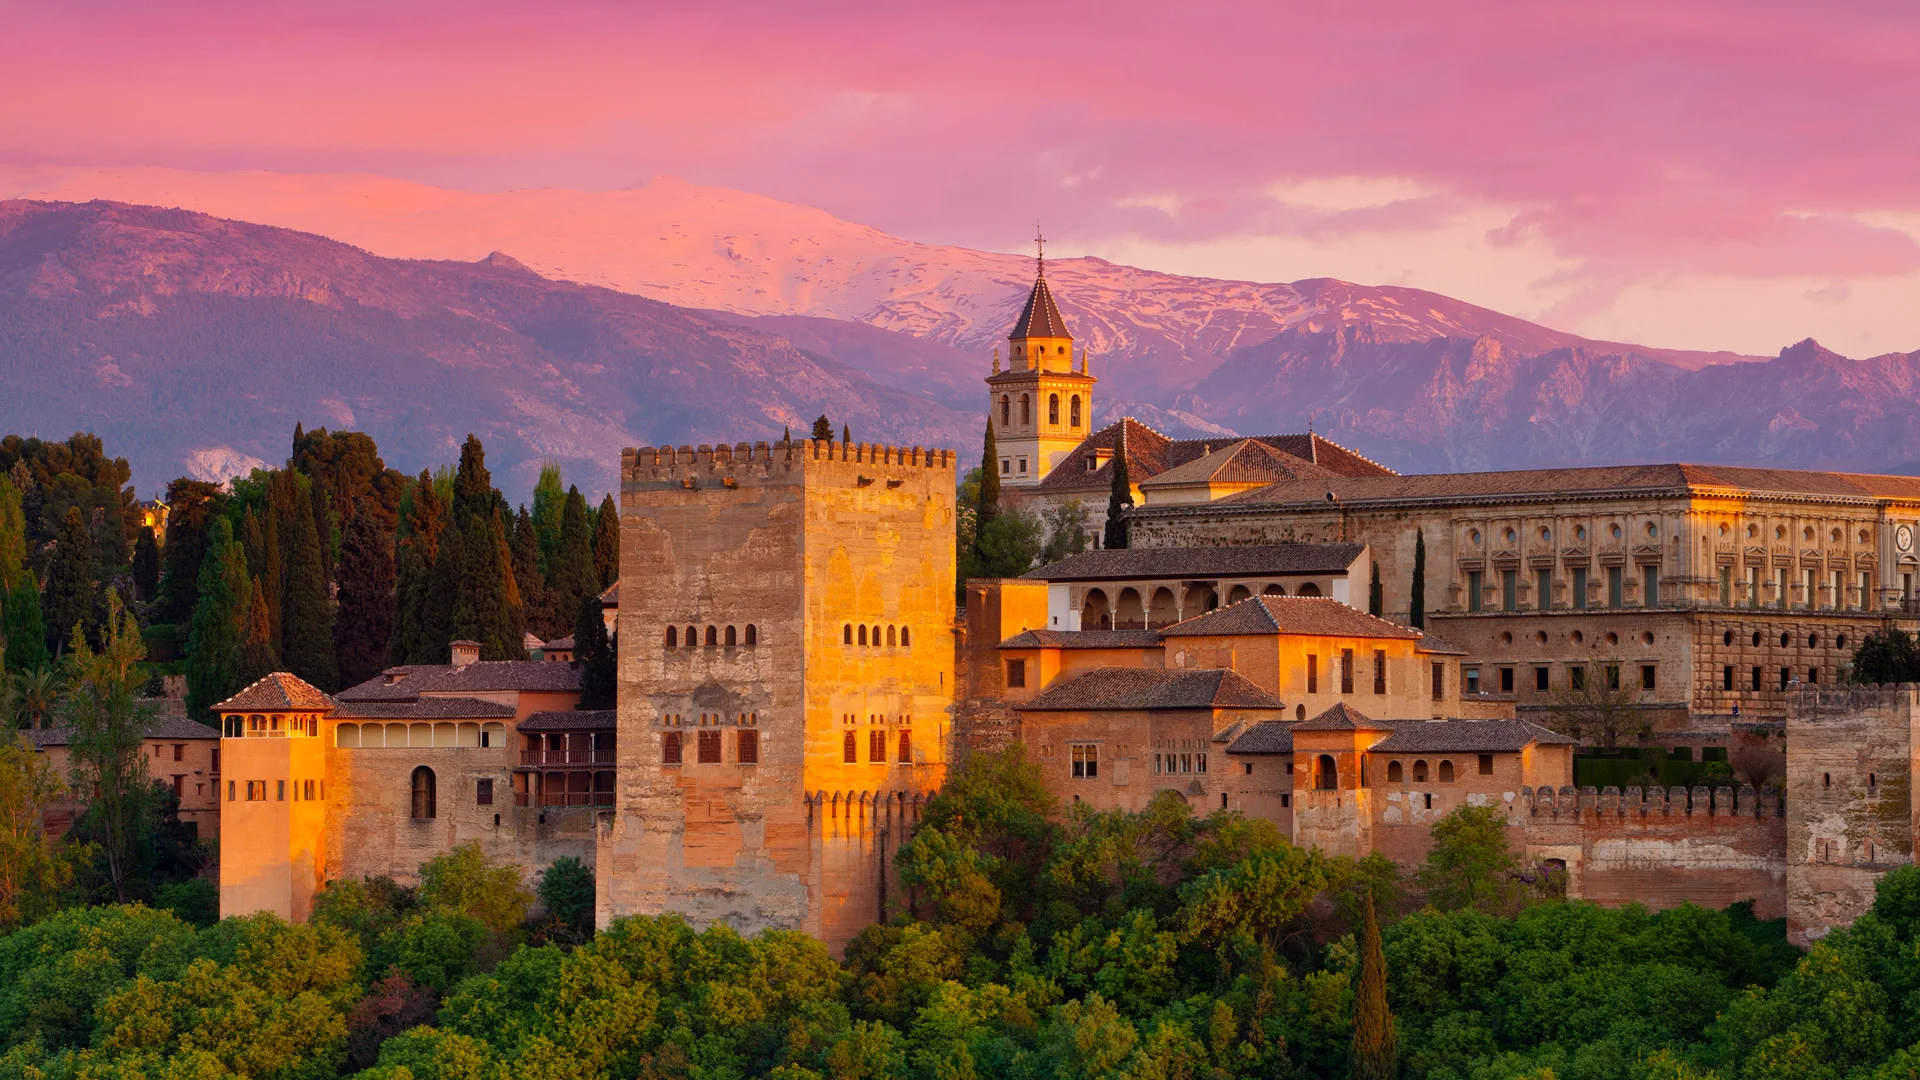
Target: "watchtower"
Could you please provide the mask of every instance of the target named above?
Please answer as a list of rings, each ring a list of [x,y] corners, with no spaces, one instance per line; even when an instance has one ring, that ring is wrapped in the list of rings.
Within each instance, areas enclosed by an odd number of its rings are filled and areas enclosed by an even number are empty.
[[[274,673],[255,682],[212,708],[221,718],[222,828],[220,870],[220,908],[222,917],[268,911],[294,922],[306,921],[313,893],[322,885],[325,869],[327,759],[322,720],[335,708],[331,697],[290,673]]]
[[[1036,280],[1020,316],[1009,335],[1008,368],[1003,373],[997,351],[988,377],[990,421],[993,425],[1002,485],[1013,487],[1032,487],[1084,440],[1091,429],[1094,382],[1084,350],[1075,369],[1072,341],[1044,275],[1044,258],[1036,256]]]

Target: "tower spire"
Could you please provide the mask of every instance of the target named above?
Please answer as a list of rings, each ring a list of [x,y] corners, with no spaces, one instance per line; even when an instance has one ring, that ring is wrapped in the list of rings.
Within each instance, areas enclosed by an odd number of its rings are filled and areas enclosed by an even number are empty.
[[[1036,222],[1036,268],[1037,278],[1044,278],[1044,236],[1038,222]]]

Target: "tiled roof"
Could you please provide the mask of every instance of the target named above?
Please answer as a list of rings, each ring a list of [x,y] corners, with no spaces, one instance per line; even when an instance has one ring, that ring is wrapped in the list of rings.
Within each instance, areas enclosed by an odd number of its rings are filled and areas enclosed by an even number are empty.
[[[1416,652],[1436,654],[1457,655],[1468,655],[1468,650],[1453,645],[1435,636],[1430,632],[1425,632],[1416,646]]]
[[[537,635],[528,632],[523,635],[523,647],[530,651],[542,649],[543,643]]]
[[[572,651],[575,647],[575,638],[572,634],[564,637],[555,639],[536,647],[550,651]]]
[[[1337,474],[1251,438],[1227,444],[1187,463],[1175,466],[1139,482],[1143,490],[1192,484],[1209,483],[1268,484],[1286,481],[1316,478],[1333,479]],[[1210,449],[1212,444],[1203,444],[1203,449]]]
[[[1294,725],[1293,731],[1335,731],[1390,730],[1396,725],[1394,721],[1376,721],[1342,702],[1335,705],[1315,716]]]
[[[1136,486],[1171,469],[1205,458],[1234,439],[1175,440],[1128,416],[1091,434],[1048,473],[1035,490],[1054,493],[1109,490],[1113,465],[1110,459],[1089,472],[1086,459],[1097,450],[1112,452],[1124,440],[1130,481]],[[1311,480],[1298,482],[1323,484],[1319,497],[1324,501],[1328,473],[1339,479],[1342,487],[1350,477],[1393,477],[1394,472],[1348,449],[1311,433],[1249,437],[1254,441],[1301,462]]]
[[[1530,745],[1574,745],[1576,740],[1523,720],[1451,720],[1447,721],[1411,721],[1399,723],[1388,737],[1370,748],[1373,753],[1428,753],[1517,752]]]
[[[1009,335],[1010,341],[1030,337],[1071,338],[1042,273],[1037,278],[1023,311]]]
[[[619,603],[620,589],[620,584],[617,580],[600,594],[599,598],[606,607],[617,607]]]
[[[179,716],[162,716],[154,717],[143,730],[142,738],[161,740],[216,740],[222,737],[217,729]],[[72,729],[64,727],[25,729],[18,732],[37,748],[70,745]]]
[[[1263,721],[1252,726],[1242,733],[1227,746],[1226,752],[1233,754],[1287,754],[1293,752],[1293,724],[1280,721]]]
[[[329,696],[296,676],[285,672],[276,672],[265,676],[239,691],[225,701],[212,706],[212,712],[319,711],[329,711],[335,703]]]
[[[1153,648],[1161,645],[1161,636],[1157,630],[1108,630],[1056,631],[1043,629],[1024,631],[1005,640],[997,647],[1004,649],[1060,648],[1069,649],[1100,649]]]
[[[511,706],[472,697],[424,697],[409,701],[340,701],[333,714],[333,719],[407,719],[430,720],[455,719],[501,719],[514,717],[516,710]]]
[[[1059,682],[1031,700],[1014,706],[1019,711],[1076,711],[1229,708],[1282,708],[1284,703],[1239,674],[1227,669],[1182,670],[1100,667],[1067,682]]]
[[[572,711],[547,711],[535,712],[517,726],[520,732],[540,732],[586,730],[613,730],[617,727],[616,712],[612,710],[576,710]]]
[[[521,691],[532,692],[577,692],[580,687],[580,673],[573,665],[542,661],[515,660],[511,661],[479,661],[465,665],[418,665],[390,668],[379,676],[342,691],[334,697],[340,701],[409,701],[423,694],[465,694]],[[387,681],[389,675],[400,676],[392,684]]]
[[[1330,598],[1266,596],[1252,597],[1160,629],[1163,636],[1261,636],[1279,633],[1336,637],[1416,639],[1421,636],[1418,631],[1369,615]]]
[[[1028,571],[1023,578],[1053,581],[1132,580],[1158,578],[1199,578],[1335,574],[1346,571],[1366,548],[1362,543],[1105,549],[1089,551]]]

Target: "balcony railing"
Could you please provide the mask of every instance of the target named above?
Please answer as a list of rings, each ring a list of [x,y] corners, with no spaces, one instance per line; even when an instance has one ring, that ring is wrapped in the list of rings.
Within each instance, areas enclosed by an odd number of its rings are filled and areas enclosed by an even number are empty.
[[[614,792],[547,792],[539,793],[515,792],[514,797],[516,806],[549,808],[614,806]]]
[[[520,763],[524,766],[574,766],[609,765],[615,763],[615,751],[611,749],[543,749],[539,750],[522,750]]]

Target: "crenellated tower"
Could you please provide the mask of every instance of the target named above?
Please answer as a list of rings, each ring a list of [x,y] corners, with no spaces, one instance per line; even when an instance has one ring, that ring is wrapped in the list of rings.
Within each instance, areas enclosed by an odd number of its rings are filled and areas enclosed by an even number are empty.
[[[987,382],[1002,486],[1016,487],[1036,486],[1091,431],[1094,382],[1084,349],[1076,368],[1073,343],[1044,276],[1043,246],[1036,258],[1036,280],[1020,317],[1010,334],[1007,367],[1003,372],[997,350]]]

